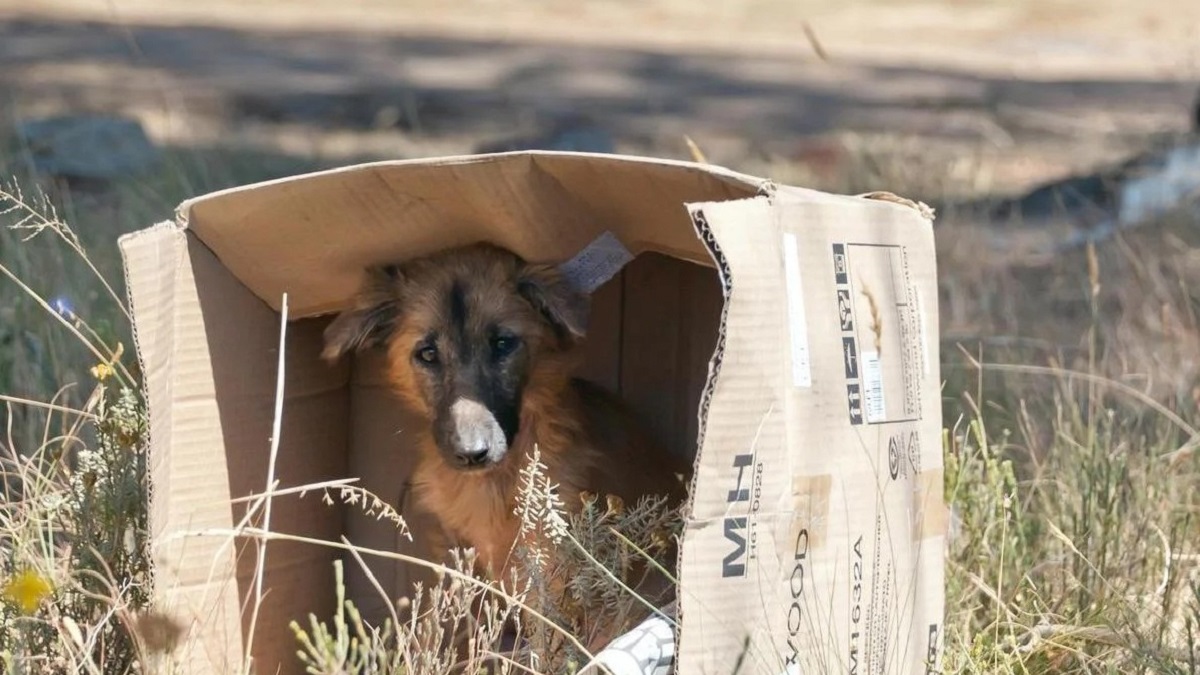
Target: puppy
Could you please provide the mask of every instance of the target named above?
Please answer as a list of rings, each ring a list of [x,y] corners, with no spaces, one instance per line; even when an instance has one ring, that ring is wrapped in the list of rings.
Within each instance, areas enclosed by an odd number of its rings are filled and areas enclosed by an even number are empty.
[[[333,361],[352,351],[377,347],[386,350],[389,383],[401,399],[428,422],[419,441],[419,462],[413,478],[414,497],[438,519],[447,536],[474,549],[485,574],[508,580],[514,560],[510,555],[521,525],[514,511],[521,473],[535,444],[566,509],[578,510],[582,492],[617,496],[630,506],[645,495],[668,495],[673,506],[681,505],[691,467],[661,449],[614,395],[574,376],[588,313],[588,298],[572,289],[553,266],[527,263],[512,252],[489,244],[477,244],[444,251],[399,265],[373,268],[353,307],[337,317],[326,330],[324,358]],[[671,591],[661,577],[644,588],[652,602],[665,601]]]

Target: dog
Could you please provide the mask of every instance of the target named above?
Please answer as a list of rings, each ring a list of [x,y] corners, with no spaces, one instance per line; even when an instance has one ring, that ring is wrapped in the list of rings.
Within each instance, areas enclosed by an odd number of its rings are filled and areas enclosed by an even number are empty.
[[[553,265],[529,263],[511,251],[492,244],[480,243],[445,250],[400,264],[372,267],[352,307],[338,315],[326,329],[323,358],[332,362],[351,352],[378,347],[385,350],[389,384],[402,401],[428,423],[418,442],[419,459],[411,484],[419,505],[435,516],[447,536],[465,547],[473,547],[482,570],[493,579],[505,580],[513,570],[512,552],[521,523],[514,511],[521,471],[535,445],[566,510],[577,510],[585,493],[616,496],[629,505],[648,495],[666,495],[672,505],[682,505],[691,466],[665,452],[615,395],[574,375],[579,362],[589,308],[588,297],[574,289]],[[669,592],[660,579],[646,590],[665,602]]]

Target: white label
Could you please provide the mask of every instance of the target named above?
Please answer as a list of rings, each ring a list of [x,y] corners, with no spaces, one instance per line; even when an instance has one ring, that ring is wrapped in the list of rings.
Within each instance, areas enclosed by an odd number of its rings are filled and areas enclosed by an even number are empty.
[[[886,415],[883,386],[883,379],[881,362],[878,352],[863,352],[861,361],[863,376],[866,410],[866,419],[868,423],[876,423],[885,421]]]
[[[807,388],[811,387],[811,367],[809,346],[807,336],[807,326],[802,283],[796,236],[790,233],[783,233],[783,245],[787,306],[792,362],[792,374],[793,386]]]
[[[570,260],[560,265],[559,270],[570,284],[582,292],[590,294],[610,279],[632,260],[633,256],[612,232],[606,231]]]

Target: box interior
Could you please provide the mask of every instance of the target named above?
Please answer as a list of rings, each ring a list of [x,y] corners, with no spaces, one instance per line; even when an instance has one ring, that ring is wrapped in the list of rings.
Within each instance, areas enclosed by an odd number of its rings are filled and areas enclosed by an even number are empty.
[[[422,423],[396,401],[383,378],[380,353],[367,353],[333,369],[318,361],[322,333],[328,317],[297,320],[288,326],[284,403],[276,475],[282,487],[348,477],[404,514],[414,537],[410,542],[390,520],[375,518],[331,490],[332,506],[315,493],[274,499],[271,530],[335,542],[343,535],[355,545],[429,558],[425,536],[431,523],[402,500],[415,458],[411,433]],[[719,325],[722,297],[715,269],[647,252],[596,292],[582,376],[618,393],[643,418],[668,450],[693,459],[695,455],[699,403]],[[230,495],[236,497],[261,492],[266,482],[272,419],[279,315],[253,298],[230,304],[231,293],[222,288],[208,338],[214,353],[237,353],[243,358],[214,360],[214,375],[225,443]],[[334,549],[302,543],[273,542],[268,545],[265,585],[269,592],[260,614],[257,645],[293,640],[286,621],[312,613],[328,618],[335,611],[332,560],[344,559],[348,595],[371,621],[385,618],[386,603],[355,559]],[[413,582],[434,580],[426,568],[366,555],[371,573],[393,601],[411,592]],[[255,546],[241,545],[238,554],[238,596],[254,597]],[[234,504],[231,515],[235,523],[245,518],[245,504]],[[243,629],[249,630],[249,614],[245,615]]]
[[[192,475],[228,481],[227,488],[160,481],[155,530],[185,526],[170,509],[194,489],[199,496],[226,493],[234,499],[262,492],[267,481],[276,382],[280,313],[272,290],[300,289],[287,329],[283,414],[275,474],[281,488],[349,477],[404,513],[416,540],[409,543],[390,521],[378,519],[332,492],[332,505],[317,493],[276,497],[271,508],[271,531],[335,542],[343,535],[355,545],[427,557],[421,531],[429,525],[399,502],[413,464],[412,431],[418,422],[397,403],[383,381],[379,354],[367,353],[330,367],[319,360],[323,332],[335,307],[345,305],[360,269],[386,255],[396,259],[437,249],[426,231],[443,224],[446,246],[485,239],[511,247],[531,259],[563,261],[604,230],[617,232],[638,257],[593,295],[583,376],[621,394],[672,452],[695,457],[699,403],[720,324],[723,299],[720,282],[691,225],[685,202],[751,196],[753,187],[698,172],[689,180],[661,181],[656,191],[646,192],[644,172],[632,170],[620,180],[587,185],[598,173],[594,164],[565,164],[569,171],[520,173],[501,165],[480,176],[460,175],[454,183],[476,193],[460,198],[479,207],[473,214],[425,212],[420,218],[425,239],[404,255],[412,230],[396,229],[368,236],[389,243],[361,254],[360,232],[345,232],[348,247],[314,245],[300,252],[283,248],[252,265],[245,247],[290,230],[277,223],[297,220],[296,238],[355,222],[359,229],[409,215],[412,193],[396,175],[375,184],[372,200],[305,209],[302,187],[290,182],[231,195],[224,203],[202,202],[180,210],[189,224],[187,254],[198,302],[204,345],[197,353],[209,357],[225,472],[198,465]],[[344,557],[349,595],[369,618],[382,618],[386,606],[373,584],[378,583],[392,600],[408,593],[414,580],[431,578],[412,566],[367,556],[373,582],[352,558],[331,547],[293,541],[271,541],[266,552],[265,599],[259,612],[252,650],[261,669],[300,672],[289,620],[306,622],[309,612],[326,621],[335,613],[332,560]],[[243,542],[236,546],[237,595],[243,604],[254,596],[255,544]],[[361,175],[352,182],[345,178],[312,182],[309,198],[338,200],[338,195],[365,194]],[[156,476],[182,476],[183,466],[161,467],[161,462],[219,462],[219,456],[198,454],[160,459]],[[341,284],[336,295],[312,284],[312,278],[334,268]],[[505,189],[487,202],[488,179],[498,172],[506,176]],[[230,517],[235,524],[247,517],[245,503],[233,503]],[[248,640],[250,613],[242,616],[242,645]],[[573,196],[566,204],[574,218],[563,219],[564,194]],[[320,262],[302,273],[304,260]],[[292,195],[285,208],[277,200]],[[650,175],[663,168],[648,164]]]

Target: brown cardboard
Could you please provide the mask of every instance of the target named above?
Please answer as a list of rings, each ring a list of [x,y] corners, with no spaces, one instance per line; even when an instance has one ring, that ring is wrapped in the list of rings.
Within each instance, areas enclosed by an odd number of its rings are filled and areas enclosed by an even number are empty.
[[[680,672],[728,672],[739,658],[751,672],[925,672],[928,654],[939,654],[942,610],[942,541],[945,525],[941,488],[940,412],[936,344],[930,341],[937,291],[929,222],[919,211],[878,201],[816,198],[809,192],[779,190],[769,198],[692,205],[700,230],[711,233],[728,279],[727,317],[701,443],[692,519],[685,535],[682,565]],[[856,407],[854,399],[867,389],[883,391],[883,414],[872,419],[869,397]],[[877,353],[881,376],[869,375],[866,355]],[[788,278],[788,256],[793,255],[799,282]],[[808,366],[798,373],[792,368],[806,353]],[[803,295],[803,309],[788,303],[797,292]]]
[[[254,545],[224,536],[244,515],[243,497],[265,489],[273,411],[281,299],[288,295],[285,396],[276,476],[282,487],[351,476],[398,508],[409,466],[407,417],[384,388],[373,354],[331,368],[317,359],[322,328],[357,288],[363,267],[479,240],[493,241],[533,261],[564,262],[603,232],[611,232],[638,258],[594,293],[584,375],[624,396],[674,451],[698,458],[693,507],[681,553],[679,673],[699,672],[783,673],[792,660],[809,673],[835,666],[852,672],[923,673],[925,654],[940,652],[944,510],[941,502],[935,269],[930,218],[914,206],[878,197],[841,197],[785,186],[711,166],[609,155],[528,152],[363,165],[227,190],[184,202],[174,220],[121,239],[150,411],[151,531],[158,603],[193,629],[182,673],[239,671],[250,636],[243,604],[253,592]],[[266,597],[252,642],[257,672],[300,672],[288,620],[332,615],[334,548],[273,542],[267,547]],[[421,522],[410,520],[415,540],[349,506],[330,506],[313,494],[276,497],[271,529],[422,556]],[[849,423],[846,388],[855,383],[883,393],[885,419]],[[371,572],[394,599],[423,574],[407,565],[371,559]],[[807,541],[802,630],[788,634],[798,536]],[[383,602],[353,561],[347,562],[349,594],[371,616],[382,616]],[[843,337],[880,358],[870,360],[870,382],[844,375]],[[853,276],[840,289],[833,270],[833,244],[851,244]],[[853,331],[841,331],[837,291],[850,291]],[[754,531],[754,558],[731,557],[742,531]],[[751,514],[739,497],[739,468],[759,507]],[[861,594],[850,583],[861,550]]]

